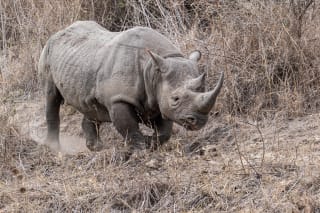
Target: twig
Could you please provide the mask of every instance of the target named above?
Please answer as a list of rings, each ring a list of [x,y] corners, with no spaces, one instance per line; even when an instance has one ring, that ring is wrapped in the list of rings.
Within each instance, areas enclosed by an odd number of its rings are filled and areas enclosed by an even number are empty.
[[[244,171],[246,172],[245,169],[242,159],[242,158],[246,161],[249,166],[255,173],[258,177],[261,177],[261,173],[258,172],[256,168],[252,165],[246,157],[241,153],[239,144],[237,138],[236,132],[234,126],[233,127],[232,126],[233,130],[235,141],[237,148],[238,153],[240,157],[241,164]]]
[[[240,160],[241,164],[242,167],[244,172],[246,173],[246,168],[245,170],[244,164],[242,158],[242,153],[241,153],[237,138],[236,132],[234,126],[232,128],[233,130],[234,138],[236,145]]]
[[[264,164],[265,152],[265,143],[263,135],[259,127],[258,122],[257,124],[253,124],[249,122],[245,121],[239,121],[241,122],[255,127],[257,130],[260,136],[260,138],[262,142],[263,147],[262,152],[261,166],[262,168]]]

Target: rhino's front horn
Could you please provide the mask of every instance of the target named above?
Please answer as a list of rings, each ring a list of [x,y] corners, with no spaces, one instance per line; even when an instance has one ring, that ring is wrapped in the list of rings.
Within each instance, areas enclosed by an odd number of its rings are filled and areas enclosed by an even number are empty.
[[[199,112],[204,113],[206,114],[210,112],[210,111],[214,105],[217,97],[222,87],[223,83],[224,76],[224,72],[222,72],[220,76],[219,80],[217,84],[213,90],[203,93],[199,94],[196,99],[196,101],[198,108]]]

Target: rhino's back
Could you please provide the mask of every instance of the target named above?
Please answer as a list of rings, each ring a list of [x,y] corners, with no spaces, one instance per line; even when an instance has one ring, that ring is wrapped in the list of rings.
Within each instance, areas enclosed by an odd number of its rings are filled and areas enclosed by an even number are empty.
[[[88,21],[82,21],[80,22],[76,22],[67,28],[58,32],[49,39],[48,44],[48,58],[47,62],[50,68],[50,72],[56,85],[64,98],[66,102],[74,106],[84,113],[92,110],[92,106],[89,102],[93,95],[96,85],[96,80],[97,72],[103,61],[103,53],[105,44],[111,41],[118,33],[113,33],[106,30],[94,22]]]

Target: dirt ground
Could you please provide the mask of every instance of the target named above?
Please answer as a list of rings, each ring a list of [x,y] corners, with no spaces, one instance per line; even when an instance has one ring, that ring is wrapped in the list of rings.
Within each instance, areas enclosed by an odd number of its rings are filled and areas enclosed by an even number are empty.
[[[124,159],[120,154],[125,145],[110,123],[102,126],[101,133],[106,148],[102,151],[94,153],[87,150],[80,126],[81,115],[70,107],[63,105],[61,115],[61,152],[52,151],[42,143],[46,130],[43,99],[38,98],[32,101],[22,101],[3,105],[2,111],[10,111],[8,121],[10,137],[5,137],[0,147],[0,212],[320,212],[320,114],[313,114],[293,119],[284,119],[277,115],[272,119],[256,122],[220,115],[212,115],[206,127],[198,132],[189,132],[178,126],[174,126],[174,136],[169,142],[155,151],[143,151],[129,159]]]

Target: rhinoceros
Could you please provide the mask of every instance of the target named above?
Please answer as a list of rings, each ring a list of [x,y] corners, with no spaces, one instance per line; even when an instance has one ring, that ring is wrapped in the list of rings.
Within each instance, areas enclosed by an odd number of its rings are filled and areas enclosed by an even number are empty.
[[[45,85],[46,103],[47,140],[51,146],[59,147],[59,127],[60,123],[59,114],[60,104],[66,103],[72,106],[84,115],[82,122],[82,127],[86,141],[86,146],[92,151],[99,151],[104,147],[99,135],[99,127],[102,122],[112,122],[116,129],[134,150],[145,149],[151,144],[162,144],[170,139],[174,122],[184,127],[188,130],[198,130],[206,124],[209,112],[213,107],[223,84],[223,71],[221,74],[217,84],[213,90],[205,92],[205,74],[200,74],[197,63],[201,57],[201,53],[195,49],[187,58],[164,36],[151,28],[143,27],[136,27],[120,32],[110,32],[95,22],[91,21],[78,21],[51,36],[43,48],[38,65],[39,72]],[[154,129],[154,134],[150,136],[143,135],[139,128],[140,122]]]

